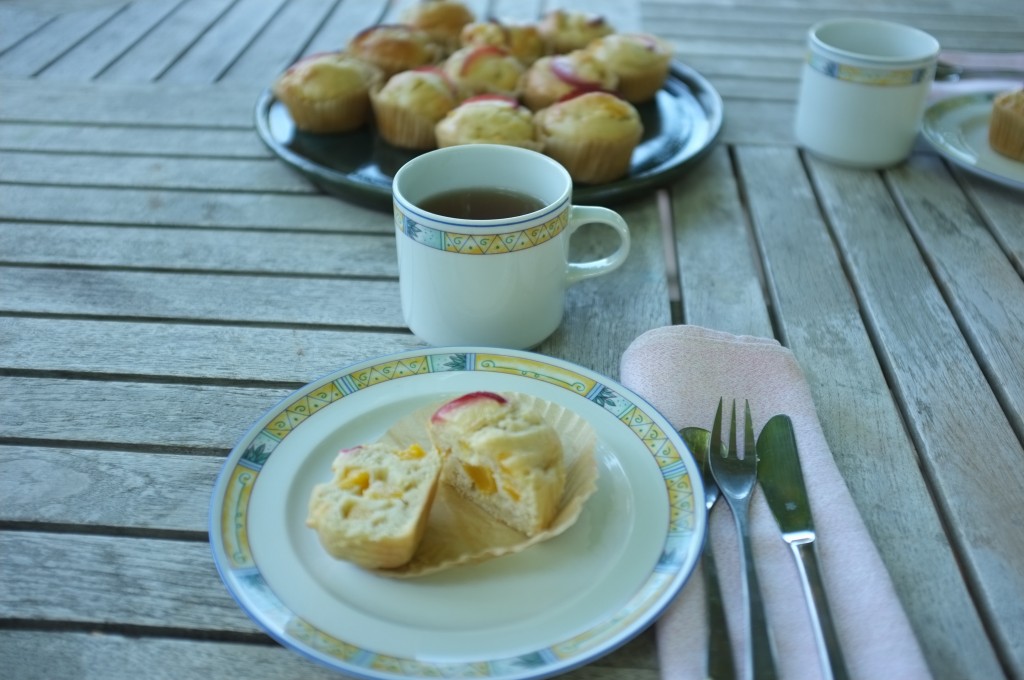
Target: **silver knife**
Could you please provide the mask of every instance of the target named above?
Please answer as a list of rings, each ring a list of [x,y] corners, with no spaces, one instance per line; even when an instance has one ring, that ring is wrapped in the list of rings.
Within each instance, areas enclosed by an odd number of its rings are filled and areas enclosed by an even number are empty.
[[[802,474],[796,442],[790,418],[784,415],[776,415],[770,419],[759,434],[756,444],[758,460],[758,476],[763,492],[781,530],[783,539],[790,545],[798,566],[821,660],[824,676],[833,680],[847,680],[848,676],[839,641],[832,620],[822,580],[814,543],[816,537],[810,507]]]

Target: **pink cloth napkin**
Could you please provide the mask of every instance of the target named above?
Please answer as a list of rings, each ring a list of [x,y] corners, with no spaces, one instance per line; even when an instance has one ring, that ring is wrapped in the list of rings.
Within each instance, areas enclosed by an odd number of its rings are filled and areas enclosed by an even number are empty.
[[[676,427],[697,426],[710,429],[719,397],[738,399],[738,415],[742,415],[742,398],[750,401],[755,434],[773,414],[787,413],[793,422],[818,537],[817,550],[830,605],[851,678],[862,680],[893,678],[916,680],[932,677],[887,572],[846,487],[822,433],[808,385],[792,353],[774,340],[728,334],[694,326],[673,326],[651,330],[633,341],[621,359],[621,382],[646,399]],[[751,505],[751,532],[756,564],[777,653],[777,667],[783,680],[814,680],[823,677],[796,563],[758,487]],[[703,679],[707,640],[703,578],[699,568],[657,624],[656,632],[663,677],[667,680]],[[737,537],[733,518],[723,498],[713,507],[709,523],[738,670],[745,668],[743,620]]]

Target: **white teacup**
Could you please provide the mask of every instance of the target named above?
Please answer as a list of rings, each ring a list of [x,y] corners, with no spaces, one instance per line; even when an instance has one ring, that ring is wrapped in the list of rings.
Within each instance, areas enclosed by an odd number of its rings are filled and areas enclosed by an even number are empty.
[[[472,345],[522,349],[533,348],[553,333],[562,321],[566,287],[581,280],[611,272],[624,263],[630,248],[630,231],[621,216],[608,208],[571,205],[572,181],[567,171],[555,160],[536,152],[505,145],[473,144],[438,149],[412,159],[397,172],[393,181],[394,212],[402,307],[405,322],[419,338],[433,345]],[[419,206],[433,197],[453,191],[467,191],[493,189],[533,197],[539,207],[526,214],[486,219],[450,217],[425,211]],[[620,237],[618,248],[607,257],[587,262],[569,262],[569,239],[579,227],[590,224],[610,225]]]
[[[934,74],[940,45],[934,37],[913,27],[881,20],[848,18],[824,21],[811,28],[808,35],[808,57],[803,69],[795,120],[795,136],[800,145],[816,155],[841,164],[866,168],[888,167],[901,161],[909,155],[917,134]]]

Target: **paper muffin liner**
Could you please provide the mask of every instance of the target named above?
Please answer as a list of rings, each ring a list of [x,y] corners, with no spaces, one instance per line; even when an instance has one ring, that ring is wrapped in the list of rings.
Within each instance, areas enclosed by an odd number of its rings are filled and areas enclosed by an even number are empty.
[[[294,123],[299,130],[316,133],[335,133],[352,131],[366,124],[370,117],[370,101],[366,91],[324,100],[320,100],[303,97],[284,88],[275,91],[275,95],[287,108]]]
[[[622,177],[628,173],[633,152],[639,141],[639,136],[617,139],[585,139],[581,138],[565,139],[549,136],[543,139],[545,153],[561,163],[576,182],[587,184],[598,184],[613,181]]]
[[[597,489],[598,470],[595,455],[596,435],[591,425],[576,413],[557,404],[527,394],[518,394],[523,406],[536,412],[555,429],[562,441],[566,471],[566,483],[557,513],[548,528],[530,537],[506,525],[444,483],[439,484],[421,541],[411,560],[400,567],[374,570],[377,574],[394,578],[410,578],[438,572],[458,566],[478,563],[502,556],[520,552],[532,546],[560,535],[576,522],[587,500]],[[430,441],[427,429],[429,418],[447,399],[415,412],[399,421],[379,440],[401,447]]]
[[[438,121],[402,106],[393,104],[377,96],[376,92],[371,92],[371,100],[378,131],[385,140],[396,147],[417,150],[427,150],[436,148],[435,126]]]

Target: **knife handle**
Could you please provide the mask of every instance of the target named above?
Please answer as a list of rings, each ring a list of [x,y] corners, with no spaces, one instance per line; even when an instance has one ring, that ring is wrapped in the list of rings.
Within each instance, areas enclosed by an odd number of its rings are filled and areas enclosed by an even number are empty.
[[[834,680],[848,680],[849,676],[845,664],[839,640],[834,627],[824,587],[813,541],[791,543],[801,578],[821,660],[824,678]]]

